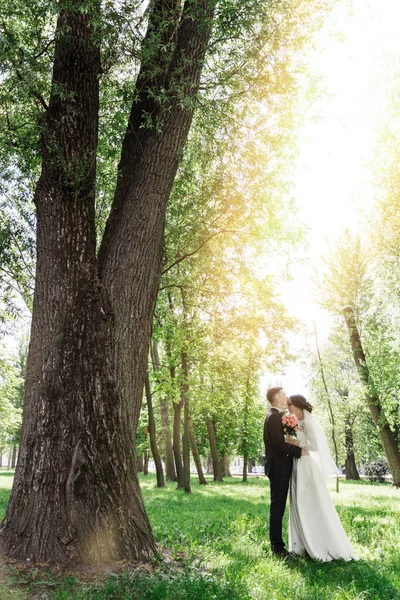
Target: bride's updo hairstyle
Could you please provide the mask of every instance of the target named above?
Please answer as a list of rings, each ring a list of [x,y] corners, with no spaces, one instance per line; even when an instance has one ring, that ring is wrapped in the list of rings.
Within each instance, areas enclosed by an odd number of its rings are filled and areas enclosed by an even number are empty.
[[[293,405],[300,409],[305,410],[311,413],[313,409],[313,406],[307,401],[305,397],[299,394],[295,395],[290,396],[290,400]]]

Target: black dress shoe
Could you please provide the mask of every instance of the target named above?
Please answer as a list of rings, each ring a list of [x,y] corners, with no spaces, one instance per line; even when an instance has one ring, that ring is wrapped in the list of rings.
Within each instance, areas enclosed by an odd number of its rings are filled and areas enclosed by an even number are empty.
[[[289,552],[285,549],[280,549],[282,550],[274,550],[272,551],[273,555],[281,558],[285,558],[290,556]]]

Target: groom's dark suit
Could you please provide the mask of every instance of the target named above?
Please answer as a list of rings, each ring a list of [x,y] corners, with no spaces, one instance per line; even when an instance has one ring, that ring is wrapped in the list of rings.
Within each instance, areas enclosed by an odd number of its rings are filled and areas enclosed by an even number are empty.
[[[271,547],[273,552],[281,552],[285,550],[285,545],[282,538],[282,521],[285,509],[287,498],[290,478],[292,471],[293,461],[293,457],[300,458],[301,454],[301,447],[285,443],[280,411],[272,406],[265,419],[264,428],[265,460],[265,474],[270,478],[270,537]]]

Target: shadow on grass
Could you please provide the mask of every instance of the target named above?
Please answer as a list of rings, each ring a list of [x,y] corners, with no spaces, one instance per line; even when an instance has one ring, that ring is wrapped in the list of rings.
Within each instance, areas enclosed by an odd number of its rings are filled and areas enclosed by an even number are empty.
[[[362,560],[346,562],[342,560],[334,561],[326,563],[305,558],[291,559],[287,562],[290,569],[297,570],[304,576],[305,576],[312,587],[317,587],[321,592],[321,597],[329,598],[332,592],[332,587],[341,587],[346,590],[354,592],[364,598],[379,598],[379,600],[395,600],[400,599],[400,592],[399,590],[382,571],[382,564],[378,561],[374,560],[366,561]]]

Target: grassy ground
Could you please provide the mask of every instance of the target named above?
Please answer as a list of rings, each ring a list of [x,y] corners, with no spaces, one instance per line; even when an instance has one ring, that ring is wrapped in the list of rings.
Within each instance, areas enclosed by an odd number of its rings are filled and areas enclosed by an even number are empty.
[[[137,570],[111,576],[102,582],[81,583],[73,576],[58,578],[44,572],[34,572],[28,576],[14,572],[0,590],[0,600],[32,597],[53,600],[157,600],[327,600],[400,600],[400,492],[388,484],[354,483],[341,482],[340,494],[333,493],[333,498],[345,529],[360,561],[349,563],[340,560],[325,564],[302,558],[283,561],[271,556],[268,545],[269,485],[265,477],[252,478],[246,485],[238,479],[227,479],[224,484],[210,484],[203,487],[193,483],[193,493],[189,496],[175,490],[174,484],[160,491],[155,486],[155,477],[150,475],[141,479],[144,498],[155,536],[160,548],[172,550],[171,560],[163,559],[152,573]],[[4,512],[12,479],[9,473],[0,471],[0,519]]]

